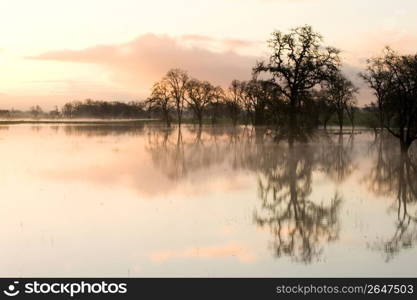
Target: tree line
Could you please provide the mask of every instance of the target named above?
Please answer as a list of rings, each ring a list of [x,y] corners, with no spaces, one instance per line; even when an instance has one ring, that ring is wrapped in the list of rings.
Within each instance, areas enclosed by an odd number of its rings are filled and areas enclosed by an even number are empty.
[[[60,110],[56,109],[45,114],[39,106],[31,108],[29,113],[35,117],[50,116],[54,117],[131,118],[153,117],[162,119],[169,127],[174,121],[180,125],[186,120],[193,119],[201,126],[205,122],[217,123],[226,119],[235,125],[239,123],[275,126],[293,136],[312,128],[325,127],[332,121],[336,121],[341,131],[347,119],[354,128],[356,115],[359,111],[366,112],[368,125],[379,131],[386,130],[400,140],[402,149],[406,151],[417,137],[417,54],[401,55],[387,47],[382,56],[368,59],[365,71],[359,74],[374,92],[376,100],[362,110],[357,107],[356,96],[359,90],[343,72],[339,49],[325,45],[322,36],[307,25],[292,29],[288,32],[274,31],[268,43],[270,54],[267,60],[258,62],[252,69],[252,77],[245,81],[233,80],[227,88],[214,85],[208,81],[195,78],[186,71],[176,68],[169,70],[162,79],[154,84],[149,97],[144,101],[124,103],[115,101],[111,102],[90,100],[68,102]],[[8,116],[9,111],[0,111],[0,116]]]
[[[161,80],[154,84],[151,95],[146,101],[148,109],[158,113],[169,127],[175,116],[176,121],[181,124],[184,112],[189,111],[201,126],[205,117],[215,123],[219,118],[226,117],[236,124],[240,121],[247,124],[262,125],[288,126],[289,128],[327,126],[328,121],[336,114],[340,129],[343,129],[344,119],[348,115],[352,125],[354,116],[356,102],[355,97],[358,90],[348,78],[342,73],[339,52],[336,48],[322,46],[322,37],[309,26],[292,29],[287,35],[278,31],[273,33],[268,43],[271,50],[271,55],[268,61],[258,63],[254,66],[251,79],[246,81],[233,80],[226,89],[192,77],[186,71],[179,69],[171,69]]]
[[[158,113],[169,127],[174,119],[181,125],[184,113],[191,113],[201,126],[205,117],[215,123],[219,118],[227,117],[234,125],[241,121],[246,124],[261,125],[273,125],[287,130],[292,136],[309,128],[314,128],[321,125],[325,127],[332,118],[336,118],[341,132],[346,118],[353,128],[358,110],[356,96],[359,90],[344,73],[340,56],[340,50],[324,45],[322,36],[313,30],[311,26],[303,26],[292,29],[287,34],[276,30],[267,44],[271,52],[268,60],[259,62],[252,68],[252,78],[247,81],[233,80],[226,89],[192,77],[186,71],[179,69],[172,69],[159,81],[154,84],[151,95],[146,101],[146,105],[149,110]],[[417,137],[417,55],[401,55],[387,47],[383,56],[369,59],[366,70],[359,74],[374,92],[377,99],[364,109],[370,116],[367,122],[371,127],[385,129],[400,140],[402,149],[406,151]]]
[[[66,103],[60,110],[57,106],[53,109],[49,111],[45,111],[38,105],[31,107],[28,111],[16,110],[15,109],[9,110],[0,110],[0,118],[36,118],[34,119],[49,118],[123,118],[127,119],[132,118],[147,118],[149,115],[145,108],[145,103],[142,101],[132,101],[128,102],[114,101],[109,102],[109,101],[87,99],[83,101],[73,101]]]

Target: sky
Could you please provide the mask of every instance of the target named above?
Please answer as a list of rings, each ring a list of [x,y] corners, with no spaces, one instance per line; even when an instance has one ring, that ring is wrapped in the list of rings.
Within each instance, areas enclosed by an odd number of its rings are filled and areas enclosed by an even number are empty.
[[[150,1],[134,0],[74,0],[70,1],[56,0],[0,0],[0,109],[26,109],[34,105],[40,105],[46,109],[51,109],[72,100],[93,99],[127,101],[144,99],[149,94],[152,83],[161,78],[170,68],[177,67],[187,70],[191,76],[225,86],[233,79],[248,79],[255,62],[266,58],[268,54],[266,42],[274,30],[286,31],[297,26],[308,24],[323,35],[325,44],[341,49],[345,72],[361,89],[358,99],[360,106],[372,101],[372,95],[356,75],[364,67],[366,58],[381,54],[383,47],[389,45],[402,53],[415,53],[417,48],[417,2],[413,0],[390,1],[386,0],[208,0],[154,0]]]

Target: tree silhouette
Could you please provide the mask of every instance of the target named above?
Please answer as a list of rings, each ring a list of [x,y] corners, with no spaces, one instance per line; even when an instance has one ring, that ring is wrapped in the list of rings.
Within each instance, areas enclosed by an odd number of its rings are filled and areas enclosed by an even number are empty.
[[[377,106],[380,112],[380,121],[384,127],[394,136],[399,139],[402,151],[407,151],[411,145],[413,141],[417,139],[417,55],[399,55],[388,47],[383,56],[368,60],[368,66],[366,71],[361,75],[375,92],[377,99]]]
[[[187,82],[186,89],[185,100],[193,112],[197,120],[200,127],[202,126],[203,116],[208,106],[213,100],[218,100],[214,98],[217,96],[216,91],[214,86],[207,81],[201,81],[196,79],[192,79]]]
[[[324,93],[324,97],[328,98],[327,99],[327,103],[331,106],[333,106],[338,118],[340,132],[343,130],[344,118],[344,114],[347,113],[353,128],[353,118],[354,110],[352,109],[356,103],[354,95],[358,92],[358,90],[351,81],[346,78],[341,72],[334,72],[329,80],[322,82],[322,86]]]
[[[186,88],[189,77],[186,71],[179,69],[170,69],[162,80],[162,84],[167,88],[174,103],[176,108],[178,125],[181,125],[184,106]]]
[[[340,63],[339,55],[339,50],[332,47],[323,47],[322,42],[322,36],[314,31],[310,25],[291,29],[287,34],[277,31],[273,32],[272,37],[269,41],[269,46],[272,52],[268,62],[260,62],[254,69],[254,74],[259,74],[266,73],[271,75],[270,80],[284,97],[289,106],[289,124],[290,128],[297,127],[298,123],[297,116],[300,112],[308,91],[329,78],[333,72],[337,71]]]
[[[150,98],[146,99],[146,103],[148,107],[148,110],[154,111],[161,112],[163,119],[165,123],[169,128],[171,125],[171,113],[174,107],[172,99],[169,91],[167,85],[162,82],[156,82],[153,86]]]

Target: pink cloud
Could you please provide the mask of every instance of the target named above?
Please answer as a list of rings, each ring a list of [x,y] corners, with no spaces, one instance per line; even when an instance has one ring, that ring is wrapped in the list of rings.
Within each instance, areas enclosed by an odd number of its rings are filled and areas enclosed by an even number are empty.
[[[99,64],[109,68],[113,73],[113,80],[134,89],[147,89],[169,69],[175,67],[187,70],[192,75],[199,78],[209,80],[216,84],[227,85],[233,79],[244,79],[250,76],[251,68],[259,57],[238,54],[237,49],[251,46],[254,42],[230,39],[218,40],[205,36],[191,35],[174,38],[164,35],[145,34],[128,43],[113,45],[101,45],[79,50],[59,50],[47,52],[30,58],[41,60],[52,60],[56,61]],[[210,49],[214,44],[220,51]]]

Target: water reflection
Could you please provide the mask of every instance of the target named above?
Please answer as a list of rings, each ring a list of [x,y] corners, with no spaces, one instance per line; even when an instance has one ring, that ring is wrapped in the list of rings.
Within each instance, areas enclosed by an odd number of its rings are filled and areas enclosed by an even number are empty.
[[[215,128],[207,128],[203,134],[201,128],[189,130],[185,139],[181,129],[174,130],[163,128],[151,130],[148,134],[148,149],[156,166],[160,168],[171,179],[178,180],[200,169],[206,169],[212,166],[227,163],[234,169],[248,170],[258,175],[258,198],[261,206],[254,211],[254,221],[257,226],[269,229],[273,237],[272,248],[276,257],[287,256],[304,263],[309,263],[320,258],[324,245],[337,240],[340,228],[338,220],[342,197],[337,191],[327,199],[319,201],[310,197],[313,189],[312,180],[313,172],[323,172],[337,182],[343,182],[354,170],[350,153],[353,143],[353,136],[344,137],[343,135],[332,135],[316,136],[309,143],[295,141],[287,136],[276,135],[266,128],[242,127],[219,131]]]
[[[333,180],[339,183],[341,183],[353,173],[356,167],[352,162],[352,159],[355,134],[344,135],[340,133],[336,134],[331,134],[327,132],[323,132],[323,138],[326,140],[322,142],[320,152],[320,162],[324,172]]]
[[[0,178],[3,194],[0,211],[2,223],[0,234],[3,252],[0,269],[10,274],[32,276],[43,275],[45,263],[52,272],[44,275],[72,276],[126,276],[128,268],[134,276],[300,276],[413,276],[417,266],[413,259],[417,250],[416,149],[410,149],[409,156],[401,156],[396,140],[365,133],[352,135],[321,131],[314,132],[304,139],[292,139],[287,135],[266,127],[188,126],[167,128],[158,124],[118,125],[80,125],[43,126],[39,131],[29,125],[13,126],[0,132],[0,154],[3,171]],[[68,261],[68,269],[62,270],[61,261]],[[75,256],[68,252],[75,247],[80,255]],[[19,274],[10,270],[23,270]]]
[[[385,135],[379,135],[371,146],[377,151],[377,158],[374,166],[369,173],[368,180],[370,190],[379,195],[386,194],[391,195],[394,200],[388,210],[395,215],[395,226],[393,234],[387,238],[380,238],[378,242],[373,245],[374,248],[381,250],[385,253],[387,262],[392,259],[402,250],[413,247],[417,241],[417,174],[416,153],[415,148],[411,148],[408,153],[401,152],[393,139]]]
[[[49,126],[57,132],[60,128],[64,131],[66,135],[73,136],[81,135],[89,137],[100,136],[115,136],[122,135],[133,136],[145,133],[144,132],[145,125],[143,124],[136,125],[134,126],[126,124],[111,124],[107,125],[78,125],[56,126]],[[36,128],[43,128],[40,126],[33,126]]]

